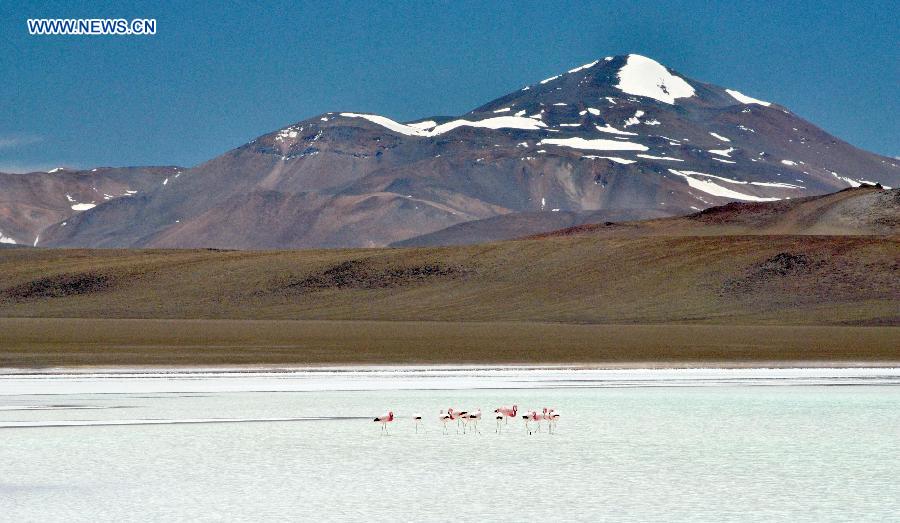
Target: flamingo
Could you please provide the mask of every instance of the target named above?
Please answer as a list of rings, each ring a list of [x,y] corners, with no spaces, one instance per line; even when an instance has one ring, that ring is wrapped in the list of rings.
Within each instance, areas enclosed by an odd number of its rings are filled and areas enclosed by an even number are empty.
[[[390,411],[385,415],[374,418],[374,422],[381,422],[382,433],[388,433],[387,428],[387,424],[394,421],[394,415],[392,411]]]
[[[550,409],[547,414],[548,418],[549,429],[551,433],[552,433],[560,416],[556,409]]]
[[[502,414],[497,413],[496,415],[495,413],[496,424],[495,433],[500,434],[501,432],[502,426],[502,422],[504,419],[504,415]]]
[[[443,433],[447,435],[447,423],[452,419],[450,414],[445,412],[444,410],[441,410],[439,417],[439,420],[442,422],[443,426]]]
[[[556,413],[555,409],[551,409],[544,407],[540,415],[540,419],[548,422],[548,430],[552,435],[553,429],[553,425],[554,419],[553,414]],[[556,414],[557,419],[559,414]]]
[[[477,408],[474,412],[468,413],[465,417],[467,421],[473,423],[473,430],[480,435],[480,431],[478,429],[478,423],[482,416],[482,412],[480,408]]]
[[[422,420],[422,418],[421,414],[415,414],[413,417],[415,424],[415,432],[418,433],[418,428]]]
[[[540,424],[541,416],[536,411],[532,410],[529,414],[526,414],[521,417],[525,420],[526,432],[527,430],[528,434],[532,434],[535,432],[540,432]],[[538,426],[536,431],[532,431],[530,427],[530,422],[537,422]]]
[[[506,418],[506,422],[508,422],[508,418],[515,418],[517,411],[517,405],[513,405],[511,408],[502,406],[494,410],[494,412],[500,414]]]
[[[457,433],[459,433],[459,428],[460,424],[464,418],[467,413],[466,411],[459,412],[454,410],[453,408],[448,408],[447,412],[450,416],[450,419],[457,421]],[[465,427],[463,431],[465,434]]]

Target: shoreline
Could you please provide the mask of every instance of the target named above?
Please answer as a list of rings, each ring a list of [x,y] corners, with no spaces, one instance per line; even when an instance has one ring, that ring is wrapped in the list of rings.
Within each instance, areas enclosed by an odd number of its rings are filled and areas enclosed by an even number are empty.
[[[82,365],[47,367],[0,367],[0,377],[9,376],[124,375],[168,375],[213,374],[226,376],[232,374],[359,373],[414,372],[519,371],[526,372],[541,371],[726,371],[843,370],[888,370],[900,372],[900,361],[835,361],[820,360],[814,361],[720,362],[715,361],[705,362],[621,362],[612,364],[596,363],[571,364],[565,363],[446,363],[430,365],[410,364],[286,365],[247,364],[243,365],[106,365],[100,366]]]
[[[877,386],[900,386],[900,366],[891,368],[787,368],[699,369],[617,369],[496,367],[486,368],[439,368],[423,367],[416,370],[402,367],[307,369],[288,371],[251,370],[222,372],[211,369],[164,369],[156,371],[123,369],[113,372],[65,372],[53,374],[37,373],[4,375],[0,382],[0,397],[53,396],[80,394],[208,394],[231,393],[346,393],[372,391],[503,390],[539,390],[612,389],[650,387],[718,387]]]

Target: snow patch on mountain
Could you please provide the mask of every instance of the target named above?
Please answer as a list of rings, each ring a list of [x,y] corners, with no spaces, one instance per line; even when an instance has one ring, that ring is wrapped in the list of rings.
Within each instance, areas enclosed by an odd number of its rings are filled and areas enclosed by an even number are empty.
[[[669,168],[669,172],[684,178],[690,187],[714,196],[738,200],[749,201],[776,201],[780,198],[768,198],[745,194],[727,188],[710,181],[699,179],[693,176],[711,176],[692,171],[680,171]]]
[[[547,139],[541,140],[538,145],[554,145],[584,150],[628,150],[645,151],[649,149],[641,144],[625,141],[621,141],[602,139],[586,139],[578,137],[558,139]]]
[[[638,133],[630,132],[617,129],[608,124],[602,127],[596,125],[595,127],[598,131],[603,132],[620,135],[638,136]]]
[[[616,163],[623,164],[627,165],[628,164],[636,163],[636,161],[618,157],[601,156],[593,155],[585,155],[581,158],[592,159],[604,159],[609,160]]]
[[[438,125],[436,121],[430,120],[426,120],[424,121],[416,122],[408,124],[408,126],[418,130],[426,130],[431,129]]]
[[[292,126],[279,131],[275,138],[276,141],[282,141],[286,139],[292,139],[297,137],[300,131],[302,131],[302,127],[298,127]]]
[[[575,68],[569,70],[568,73],[575,73],[592,67],[599,63],[599,59],[594,61]]]
[[[636,154],[636,156],[647,159],[660,160],[664,160],[682,162],[685,160],[677,158],[672,157],[656,156],[645,154]]]
[[[736,100],[741,103],[746,104],[756,104],[768,107],[771,103],[747,96],[738,91],[730,89],[726,89],[726,92]]]
[[[415,128],[395,121],[389,118],[380,115],[356,113],[349,113],[345,112],[340,114],[339,116],[353,118],[362,118],[377,124],[388,129],[398,133],[410,136],[419,136],[423,135],[423,131]]]
[[[786,183],[776,182],[750,182],[732,179],[724,177],[693,171],[681,171],[693,175],[716,179],[722,181],[733,184],[746,185],[753,185],[757,186],[770,187],[794,189],[802,189],[804,187]]]
[[[339,113],[344,117],[365,119],[395,132],[409,136],[421,136],[425,137],[439,135],[464,126],[493,129],[501,129],[505,128],[527,130],[535,130],[546,127],[545,123],[539,120],[517,116],[502,116],[473,121],[463,119],[451,121],[434,127],[429,131],[427,127],[419,127],[400,123],[386,117],[378,115],[355,113]]]
[[[673,105],[676,99],[690,97],[695,94],[694,88],[685,80],[670,73],[664,66],[649,58],[635,54],[629,54],[626,63],[618,72],[619,83],[615,86],[627,94],[649,97],[668,104]]]
[[[721,141],[725,142],[729,142],[732,141],[728,138],[718,134],[714,132],[709,132],[710,135],[716,138]]]
[[[736,150],[735,149],[734,147],[729,147],[728,149],[716,150],[709,150],[708,152],[712,154],[718,155],[726,157],[730,157],[730,153]]]
[[[14,239],[8,236],[5,236],[1,230],[0,233],[0,244],[9,244],[16,245],[17,243]]]
[[[536,130],[546,126],[545,122],[531,118],[527,118],[512,116],[501,116],[475,121],[470,121],[462,119],[449,122],[440,125],[436,127],[426,135],[430,136],[438,135],[463,126],[492,129],[503,129],[505,128],[527,130]]]
[[[870,181],[862,179],[857,180],[847,177],[842,176],[837,173],[833,171],[829,171],[834,177],[846,183],[851,187],[859,187],[864,184],[871,185],[875,185],[877,182]],[[890,190],[891,187],[882,184],[882,188]]]
[[[71,209],[77,211],[84,211],[89,210],[95,207],[96,207],[96,205],[92,203],[78,203],[76,204],[71,206]]]
[[[637,110],[633,116],[624,122],[624,127],[628,127],[634,125],[640,124],[641,123],[639,119],[641,117],[645,114],[643,110]]]

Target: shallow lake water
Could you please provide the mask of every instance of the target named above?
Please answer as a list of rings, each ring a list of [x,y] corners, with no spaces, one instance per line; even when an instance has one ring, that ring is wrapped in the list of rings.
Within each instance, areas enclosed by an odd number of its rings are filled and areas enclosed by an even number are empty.
[[[715,371],[610,371],[555,369],[457,369],[372,369],[283,372],[170,372],[11,374],[0,376],[0,519],[7,521],[359,520],[364,521],[900,521],[900,369],[819,369]],[[562,413],[556,433],[527,434],[521,419],[508,422],[497,435],[492,409],[514,403],[523,408],[555,407]],[[458,433],[452,424],[444,435],[437,413],[447,407],[484,410],[479,432]],[[385,437],[371,418],[390,409],[398,416]],[[410,416],[416,412],[425,417],[417,434]]]

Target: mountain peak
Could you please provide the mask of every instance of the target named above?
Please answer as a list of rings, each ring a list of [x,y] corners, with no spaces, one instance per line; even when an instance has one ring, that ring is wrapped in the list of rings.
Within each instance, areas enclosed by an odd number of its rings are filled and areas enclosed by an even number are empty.
[[[620,68],[617,74],[619,82],[615,87],[628,94],[649,97],[668,104],[673,105],[676,99],[694,96],[695,90],[689,83],[682,78],[671,73],[666,67],[652,59],[636,54],[629,54],[626,60],[626,64]]]

